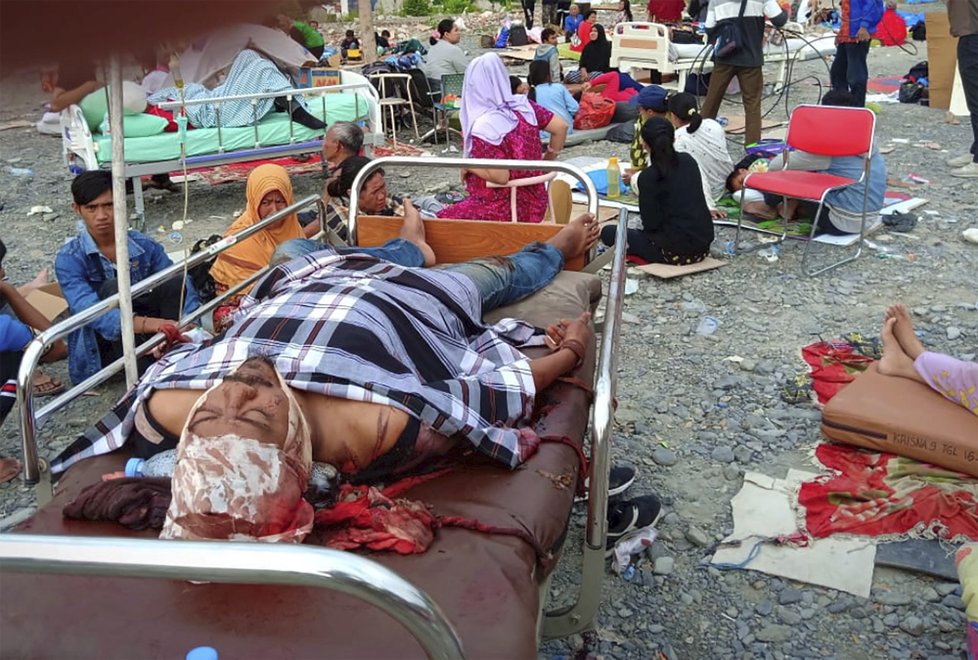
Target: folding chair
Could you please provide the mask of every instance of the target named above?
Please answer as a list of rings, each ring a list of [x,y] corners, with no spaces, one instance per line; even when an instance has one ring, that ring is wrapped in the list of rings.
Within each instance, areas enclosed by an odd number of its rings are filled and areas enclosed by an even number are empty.
[[[862,156],[863,170],[859,180],[820,172],[787,169],[790,156],[789,149],[784,152],[784,170],[748,174],[743,183],[743,187],[781,196],[786,201],[791,198],[819,203],[805,249],[801,266],[804,275],[813,276],[854,260],[860,255],[865,234],[871,162],[875,128],[875,114],[868,109],[830,106],[800,105],[793,111],[789,123],[786,141],[788,147],[815,155],[834,157]],[[853,255],[811,272],[808,266],[818,218],[825,204],[827,193],[861,183],[865,185],[858,247]],[[744,197],[742,193],[734,249],[735,253],[751,251],[764,244],[743,250],[738,249],[743,215]],[[781,242],[787,237],[787,220],[784,220],[784,230],[777,242]]]
[[[387,116],[384,112],[386,108],[389,117],[392,141],[397,145],[397,121],[395,117],[395,108],[399,112],[406,107],[411,117],[412,125],[416,138],[420,138],[418,131],[417,119],[414,110],[414,102],[411,90],[412,83],[411,76],[406,73],[378,73],[367,76],[379,88],[380,98],[382,131],[386,134],[385,124]],[[407,98],[398,94],[402,89]]]
[[[557,172],[550,172],[536,176],[524,178],[511,178],[506,184],[499,184],[489,181],[486,182],[487,188],[508,188],[511,192],[510,196],[511,206],[511,222],[518,222],[518,212],[517,195],[519,188],[543,183],[547,187],[548,207],[547,213],[551,223],[557,221],[554,209],[554,203],[549,184],[556,176]],[[566,220],[557,224],[566,224]]]
[[[433,129],[421,137],[422,141],[433,135],[437,145],[438,141],[438,119],[439,113],[444,117],[445,127],[446,143],[450,145],[450,135],[453,131],[461,137],[461,133],[449,127],[449,113],[457,113],[459,109],[444,104],[445,97],[450,96],[461,97],[464,79],[464,74],[448,74],[441,76],[440,91],[430,91],[432,102]]]

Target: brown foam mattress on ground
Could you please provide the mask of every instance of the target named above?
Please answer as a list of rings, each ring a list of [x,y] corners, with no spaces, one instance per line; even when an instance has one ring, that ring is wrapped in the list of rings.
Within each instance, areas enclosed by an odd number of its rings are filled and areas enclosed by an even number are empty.
[[[978,416],[948,400],[924,384],[904,378],[881,375],[873,364],[869,369],[835,395],[824,408],[821,429],[823,434],[831,440],[910,457],[978,477]]]
[[[183,657],[189,649],[201,645],[214,646],[222,658],[390,658],[423,657],[421,649],[399,624],[353,598],[322,589],[224,584],[193,585],[187,582],[146,579],[4,574],[0,594],[0,657],[97,657],[102,658]],[[536,455],[515,472],[476,460],[406,492],[404,497],[425,501],[439,514],[467,516],[496,526],[525,528],[547,555],[539,562],[537,553],[526,540],[459,529],[440,529],[427,553],[405,557],[384,553],[368,555],[424,590],[438,603],[459,634],[468,658],[534,658],[540,583],[554,566],[572,506],[573,489],[556,484],[551,475],[578,475],[576,451],[564,445],[544,444]],[[119,469],[126,457],[120,453],[82,461],[64,474],[54,500],[16,530],[24,533],[151,537],[156,533],[132,532],[118,525],[64,520],[61,513],[64,504],[103,473]],[[562,273],[554,284],[524,302],[491,315],[521,317],[539,325],[577,315],[593,306],[600,294],[600,279],[579,273]],[[587,394],[572,385],[558,383],[540,395],[544,411],[537,427],[540,435],[565,434],[580,443],[586,428],[588,415]],[[578,376],[589,381],[595,365],[593,345]]]

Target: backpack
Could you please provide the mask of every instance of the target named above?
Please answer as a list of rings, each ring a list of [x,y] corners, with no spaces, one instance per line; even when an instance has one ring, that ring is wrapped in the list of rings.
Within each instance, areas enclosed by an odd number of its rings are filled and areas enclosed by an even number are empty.
[[[601,128],[610,124],[611,120],[617,107],[615,102],[597,93],[584,93],[581,98],[579,110],[575,117],[573,126],[575,130],[581,130]]]
[[[511,28],[509,34],[509,44],[514,47],[519,46],[524,46],[528,44],[529,40],[526,29],[525,27],[517,25]]]

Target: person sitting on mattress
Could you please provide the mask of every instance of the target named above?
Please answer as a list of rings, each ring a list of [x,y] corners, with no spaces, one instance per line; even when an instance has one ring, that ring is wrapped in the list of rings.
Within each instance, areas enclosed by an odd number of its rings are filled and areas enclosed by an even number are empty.
[[[513,95],[505,67],[498,55],[489,52],[472,61],[466,71],[463,89],[461,115],[464,157],[485,159],[554,160],[563,148],[569,126],[564,120],[521,95]],[[503,186],[512,180],[539,176],[542,172],[530,170],[514,171],[495,169],[469,168],[461,170],[468,197],[460,202],[446,207],[437,213],[439,218],[451,218],[502,221],[511,221],[511,192],[508,187],[490,188],[488,182]],[[523,186],[517,190],[517,199],[521,222],[540,223],[548,207],[547,193],[543,183]],[[551,138],[544,156],[539,134],[541,130],[548,132]]]
[[[223,82],[210,89],[199,83],[187,82],[182,92],[175,86],[166,87],[147,98],[151,104],[156,104],[184,99],[188,101],[211,99],[221,97],[285,91],[294,87],[290,78],[271,61],[255,50],[243,49],[234,59]],[[308,112],[304,96],[294,96],[291,102],[284,96],[257,99],[254,104],[249,99],[224,101],[219,104],[203,103],[185,106],[188,123],[196,128],[229,127],[251,126],[272,112],[288,112],[294,122],[314,130],[322,130],[327,127],[321,120]]]
[[[895,304],[886,309],[882,332],[883,356],[878,365],[879,372],[884,375],[905,378],[926,384],[944,397],[978,415],[978,363],[959,360],[944,354],[927,351],[915,333],[909,312],[903,304]]]
[[[698,165],[689,153],[677,153],[674,147],[674,127],[663,117],[655,117],[645,122],[641,135],[651,157],[651,166],[631,176],[631,187],[638,194],[642,229],[628,229],[628,255],[637,257],[647,262],[683,265],[699,262],[709,255],[709,249],[714,237],[714,229],[711,215],[706,203]],[[601,231],[601,241],[609,246],[614,245],[617,226],[609,225]]]
[[[548,327],[545,336],[525,322],[509,319],[490,327],[482,322],[482,313],[518,301],[545,286],[560,272],[565,262],[584,253],[596,242],[599,228],[593,215],[583,213],[545,243],[533,242],[515,254],[426,269],[406,266],[426,261],[423,222],[404,222],[402,238],[346,256],[326,249],[274,267],[243,300],[232,325],[221,335],[200,345],[184,344],[171,349],[98,424],[80,437],[51,464],[58,473],[81,459],[117,449],[129,441],[138,458],[175,448],[182,432],[218,442],[232,434],[278,445],[289,435],[291,401],[297,402],[302,424],[310,429],[312,460],[327,463],[360,480],[382,480],[460,442],[513,469],[534,454],[540,441],[531,424],[536,393],[581,365],[592,338],[589,314]],[[553,351],[544,357],[528,359],[518,347],[547,343]]]
[[[590,29],[590,40],[583,50],[577,70],[568,72],[564,79],[564,83],[590,82],[590,87],[603,86],[602,95],[616,102],[626,101],[642,90],[642,85],[638,83],[627,73],[622,73],[610,66],[612,45],[607,38],[604,26],[594,23]]]
[[[56,276],[71,314],[77,314],[118,292],[112,185],[111,173],[105,170],[91,170],[79,174],[72,182],[73,208],[83,221],[78,236],[70,240],[59,250],[55,262]],[[122,356],[120,309],[117,308],[98,317],[85,326],[71,332],[68,338],[69,374],[73,383],[78,384]],[[166,324],[175,324],[181,316],[196,310],[200,303],[195,289],[189,278],[173,277],[133,299],[133,326],[137,345],[148,340]],[[136,230],[128,230],[128,245],[130,282],[134,285],[138,282],[173,265],[161,244]],[[153,361],[149,355],[138,360],[139,371],[145,370]]]
[[[529,68],[528,83],[530,87],[529,99],[564,120],[568,126],[567,135],[573,134],[573,123],[580,106],[565,86],[557,82],[553,81],[551,68],[545,60],[536,60],[531,62]],[[541,136],[545,133],[541,130]]]
[[[269,265],[273,253],[278,246],[287,241],[303,237],[304,233],[294,213],[242,240],[219,254],[209,272],[219,296]],[[229,237],[292,205],[294,201],[291,181],[284,167],[274,164],[263,164],[252,170],[247,181],[245,211],[226,229],[224,236]],[[222,327],[230,314],[252,287],[249,285],[224,302],[214,313],[216,329]]]
[[[675,151],[688,153],[693,156],[699,166],[707,205],[713,217],[726,217],[726,213],[716,207],[716,201],[723,195],[727,176],[733,165],[732,160],[727,149],[726,135],[723,127],[713,119],[703,118],[697,110],[697,98],[691,94],[683,92],[669,96],[667,103],[669,110],[668,118],[676,128]]]

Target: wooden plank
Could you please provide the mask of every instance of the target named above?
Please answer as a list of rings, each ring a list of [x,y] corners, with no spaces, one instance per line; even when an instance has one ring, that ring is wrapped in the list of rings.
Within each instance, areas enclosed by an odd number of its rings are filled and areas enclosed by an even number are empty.
[[[432,247],[438,264],[457,263],[481,257],[507,255],[517,252],[532,241],[547,241],[563,228],[555,224],[511,223],[469,220],[452,220],[430,219],[424,220],[427,243]],[[384,216],[357,216],[357,244],[364,247],[375,247],[399,236],[402,222],[400,218]],[[565,270],[578,271],[583,268],[585,262],[582,254],[564,265]]]

